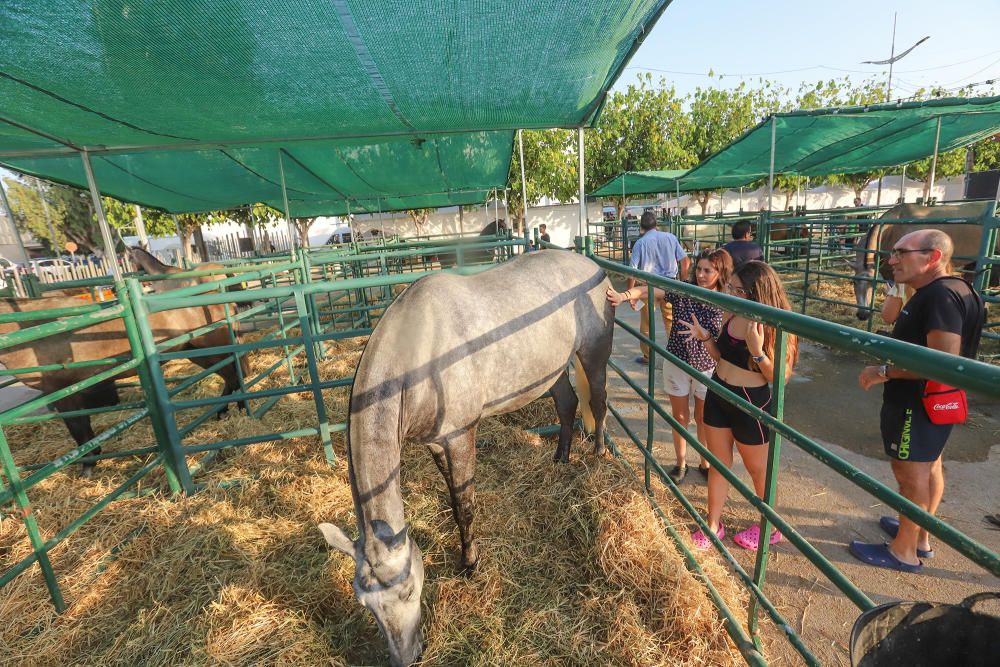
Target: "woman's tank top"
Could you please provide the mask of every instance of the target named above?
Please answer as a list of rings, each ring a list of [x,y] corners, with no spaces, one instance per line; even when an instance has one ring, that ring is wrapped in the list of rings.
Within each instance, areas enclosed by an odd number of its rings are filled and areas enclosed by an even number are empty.
[[[741,369],[750,370],[750,354],[745,340],[733,337],[729,332],[729,324],[731,320],[727,320],[722,327],[720,334],[716,342],[721,358]]]

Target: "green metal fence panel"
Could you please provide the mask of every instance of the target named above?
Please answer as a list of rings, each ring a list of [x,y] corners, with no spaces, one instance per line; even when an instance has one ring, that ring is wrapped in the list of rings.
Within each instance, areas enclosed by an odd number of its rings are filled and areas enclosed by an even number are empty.
[[[697,371],[655,343],[655,336],[645,336],[617,318],[617,326],[651,347],[651,354],[664,358],[708,385],[711,390],[772,429],[764,494],[760,498],[654,400],[652,382],[643,389],[612,361],[609,365],[647,405],[648,413],[654,413],[682,436],[760,512],[761,541],[752,577],[744,571],[653,456],[648,422],[645,443],[630,429],[613,405],[609,409],[644,459],[644,483],[648,489],[651,468],[731,566],[752,595],[746,632],[732,628],[731,613],[722,601],[713,598],[727,622],[726,629],[749,663],[759,659],[759,609],[763,609],[809,665],[820,663],[786,623],[763,592],[770,530],[776,529],[860,609],[869,609],[875,604],[854,584],[774,510],[778,464],[783,439],[799,447],[865,491],[899,511],[985,569],[1000,577],[1000,556],[925,511],[782,422],[785,386],[784,351],[788,334],[792,333],[843,350],[861,352],[935,379],[946,377],[950,385],[985,391],[992,396],[1000,396],[1000,368],[933,351],[790,312],[771,308],[692,285],[639,272],[591,254],[596,263],[610,272],[624,274],[650,286],[678,292],[775,327],[778,332],[773,393],[777,405],[773,417],[712,380],[704,380]],[[671,526],[667,528],[687,558],[690,553]],[[743,644],[747,636],[754,642],[749,646]]]

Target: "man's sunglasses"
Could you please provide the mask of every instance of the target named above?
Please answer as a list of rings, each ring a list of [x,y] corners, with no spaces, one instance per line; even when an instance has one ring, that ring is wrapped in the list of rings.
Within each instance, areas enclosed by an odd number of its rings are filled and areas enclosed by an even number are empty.
[[[913,249],[905,249],[893,248],[889,253],[892,258],[900,259],[906,254],[917,252],[932,252],[935,248]]]

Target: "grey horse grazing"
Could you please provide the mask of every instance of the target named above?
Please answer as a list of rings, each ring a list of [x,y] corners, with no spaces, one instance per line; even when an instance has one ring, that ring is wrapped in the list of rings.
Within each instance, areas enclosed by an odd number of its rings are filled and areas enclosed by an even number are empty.
[[[606,370],[613,336],[613,313],[604,296],[609,284],[604,272],[588,259],[570,252],[531,253],[472,277],[438,273],[416,282],[389,308],[371,336],[359,364],[352,389],[347,445],[349,472],[359,531],[357,541],[329,523],[319,526],[329,544],[356,560],[354,588],[358,601],[372,612],[388,643],[392,665],[410,665],[422,652],[420,595],[423,581],[422,553],[407,531],[400,488],[400,450],[404,441],[426,443],[447,483],[453,512],[462,540],[462,567],[472,570],[479,557],[472,528],[475,492],[476,432],[481,418],[518,410],[551,389],[561,426],[555,461],[567,461],[578,400],[568,377],[567,364],[576,355],[580,390],[589,382],[589,398],[584,401],[592,415],[595,454],[604,454],[604,421],[606,414]]]

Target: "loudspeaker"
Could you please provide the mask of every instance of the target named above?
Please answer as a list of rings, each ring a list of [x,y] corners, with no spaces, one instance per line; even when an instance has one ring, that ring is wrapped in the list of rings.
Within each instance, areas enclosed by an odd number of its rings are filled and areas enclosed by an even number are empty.
[[[1000,183],[1000,170],[969,173],[966,178],[965,199],[992,199],[997,195],[998,187]]]

